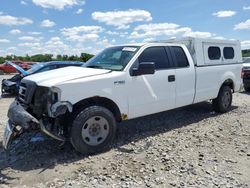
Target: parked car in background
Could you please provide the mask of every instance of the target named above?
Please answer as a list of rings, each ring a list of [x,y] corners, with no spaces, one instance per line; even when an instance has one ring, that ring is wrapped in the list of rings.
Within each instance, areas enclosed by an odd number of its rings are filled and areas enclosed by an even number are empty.
[[[20,82],[23,77],[33,74],[47,71],[51,70],[65,67],[70,66],[82,66],[83,64],[83,62],[79,62],[61,61],[53,61],[51,62],[34,64],[32,68],[26,71],[21,67],[13,63],[9,62],[7,64],[16,70],[16,71],[20,73],[16,75],[9,79],[4,79],[2,82],[2,90],[1,88],[2,94],[6,94],[17,95],[18,93]]]
[[[243,62],[243,66],[242,75],[243,83],[245,91],[250,91],[250,57],[248,58],[244,58]]]
[[[16,73],[17,72],[15,68],[9,64],[6,62],[8,61],[4,62],[6,63],[0,64],[0,75],[6,73]]]
[[[27,70],[31,68],[35,63],[36,65],[36,62],[32,62],[18,61],[6,61],[5,63],[1,64],[0,65],[0,74],[9,73],[17,73],[17,72],[16,68],[9,64],[9,62],[10,62],[21,67],[22,69]]]

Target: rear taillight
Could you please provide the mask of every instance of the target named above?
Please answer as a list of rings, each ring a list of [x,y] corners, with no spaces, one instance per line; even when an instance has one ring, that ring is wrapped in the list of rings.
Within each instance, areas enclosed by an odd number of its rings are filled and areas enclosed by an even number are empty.
[[[245,71],[244,68],[242,68],[241,73],[241,77],[242,79],[245,75]]]

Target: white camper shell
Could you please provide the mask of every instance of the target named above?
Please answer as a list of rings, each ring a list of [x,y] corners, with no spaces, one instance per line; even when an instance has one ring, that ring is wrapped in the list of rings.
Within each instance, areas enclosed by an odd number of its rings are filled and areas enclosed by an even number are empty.
[[[193,59],[195,66],[199,66],[220,65],[238,63],[242,63],[241,49],[240,42],[241,41],[235,40],[227,40],[211,39],[207,39],[197,38],[187,37],[189,38],[185,38],[178,40],[171,40],[171,42],[183,44],[187,47]]]

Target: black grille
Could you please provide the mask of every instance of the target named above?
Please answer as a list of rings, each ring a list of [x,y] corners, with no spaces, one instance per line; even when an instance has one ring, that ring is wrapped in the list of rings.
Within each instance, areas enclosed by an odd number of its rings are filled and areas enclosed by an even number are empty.
[[[32,101],[33,96],[36,88],[36,86],[35,82],[30,81],[26,80],[22,80],[20,84],[19,91],[19,93],[18,100],[21,104],[26,105],[30,104]]]

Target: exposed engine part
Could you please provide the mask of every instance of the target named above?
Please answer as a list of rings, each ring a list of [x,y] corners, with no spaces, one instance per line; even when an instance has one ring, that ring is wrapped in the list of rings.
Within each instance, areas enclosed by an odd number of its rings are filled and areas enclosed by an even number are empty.
[[[49,121],[44,122],[44,120],[40,120],[40,127],[43,132],[49,136],[55,139],[60,141],[65,142],[65,140],[66,140],[64,136],[62,136],[62,130],[60,130],[60,127],[58,131],[57,129],[55,133],[55,129],[54,132],[51,128],[57,128],[56,125],[53,125],[48,122]],[[49,129],[50,129],[51,129],[50,131]]]
[[[67,111],[72,112],[73,108],[73,105],[71,103],[67,102],[56,102],[56,103],[52,105],[50,111],[51,109],[50,113],[52,114],[48,114],[52,117],[58,117],[58,116],[66,114]]]

